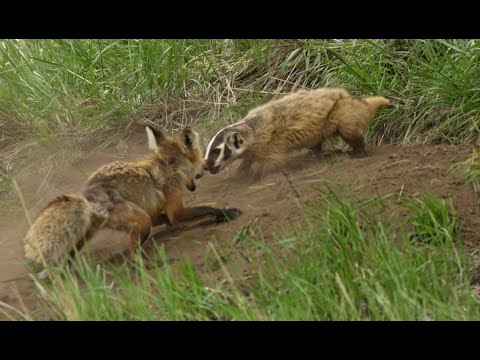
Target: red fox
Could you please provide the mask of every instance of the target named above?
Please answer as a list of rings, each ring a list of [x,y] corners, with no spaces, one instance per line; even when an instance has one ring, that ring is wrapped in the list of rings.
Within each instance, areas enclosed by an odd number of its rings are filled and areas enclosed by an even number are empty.
[[[191,191],[196,189],[195,180],[203,175],[203,159],[198,134],[188,127],[181,132],[180,138],[170,138],[146,126],[149,148],[154,152],[137,162],[114,162],[100,167],[89,177],[82,195],[69,194],[61,196],[49,203],[36,219],[28,231],[24,240],[25,259],[38,264],[61,265],[78,250],[101,228],[106,228],[123,231],[130,234],[129,250],[131,259],[135,261],[135,252],[138,240],[142,243],[149,237],[152,227],[163,224],[174,224],[212,217],[216,221],[228,221],[237,217],[242,213],[240,209],[232,208],[223,209],[208,207],[185,207],[183,197],[185,188]]]
[[[216,174],[237,159],[243,159],[237,171],[239,175],[252,175],[257,178],[264,172],[282,165],[292,151],[299,150],[305,148],[319,151],[323,142],[326,138],[338,135],[352,147],[354,155],[365,155],[364,133],[369,121],[374,115],[378,108],[388,105],[390,101],[382,96],[376,96],[360,98],[352,96],[345,90],[341,88],[322,88],[314,90],[301,90],[266,103],[249,111],[247,115],[241,121],[223,128],[219,131],[209,140],[205,154],[205,170],[209,170],[211,174]]]

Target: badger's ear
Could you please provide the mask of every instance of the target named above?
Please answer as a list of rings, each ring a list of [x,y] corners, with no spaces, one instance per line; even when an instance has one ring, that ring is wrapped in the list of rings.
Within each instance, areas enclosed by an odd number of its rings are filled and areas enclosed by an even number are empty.
[[[198,148],[200,147],[199,136],[192,128],[188,127],[186,127],[182,132],[182,140],[185,146],[189,149]]]
[[[234,132],[230,134],[227,139],[227,143],[237,149],[240,149],[244,141],[243,137],[242,136],[239,132]]]
[[[165,138],[163,134],[158,131],[157,131],[149,126],[145,127],[147,133],[148,145],[149,149],[154,151],[158,148],[158,144],[160,144],[164,139]]]

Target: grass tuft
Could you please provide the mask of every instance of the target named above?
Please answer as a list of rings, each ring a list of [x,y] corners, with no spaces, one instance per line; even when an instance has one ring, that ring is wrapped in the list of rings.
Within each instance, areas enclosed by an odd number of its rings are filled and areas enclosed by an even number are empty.
[[[56,318],[72,320],[350,320],[423,320],[480,319],[479,304],[471,288],[469,273],[469,258],[459,242],[454,242],[456,216],[446,214],[453,209],[446,202],[430,195],[405,200],[410,213],[404,219],[413,222],[417,241],[412,241],[409,229],[398,230],[398,223],[386,221],[384,215],[371,210],[392,199],[378,199],[374,202],[349,202],[331,190],[319,192],[319,201],[312,204],[311,218],[306,225],[283,233],[270,242],[265,242],[253,222],[240,229],[230,244],[221,247],[215,242],[208,243],[209,256],[218,263],[207,271],[197,268],[186,258],[172,265],[162,247],[157,247],[154,255],[146,262],[139,256],[135,265],[127,262],[121,267],[93,265],[81,257],[76,259],[74,269],[54,275],[52,283],[42,283],[45,290],[45,305],[54,312]],[[240,271],[246,258],[249,262],[248,272]]]

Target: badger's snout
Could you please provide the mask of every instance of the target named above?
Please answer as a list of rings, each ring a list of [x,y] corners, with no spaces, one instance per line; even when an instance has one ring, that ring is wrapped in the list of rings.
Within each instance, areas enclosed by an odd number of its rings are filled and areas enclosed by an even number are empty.
[[[220,170],[220,166],[215,166],[217,167],[214,167],[209,170],[211,174],[217,174]]]
[[[211,174],[215,174],[219,172],[221,170],[221,166],[220,165],[214,166],[214,165],[212,161],[206,161],[203,166],[203,170],[206,171],[210,172]]]

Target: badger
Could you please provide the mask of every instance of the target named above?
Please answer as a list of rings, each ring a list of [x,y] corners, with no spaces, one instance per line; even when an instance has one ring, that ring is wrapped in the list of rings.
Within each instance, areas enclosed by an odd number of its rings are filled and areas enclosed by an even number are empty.
[[[313,90],[301,90],[270,101],[249,111],[241,121],[223,128],[216,133],[209,139],[204,156],[205,163],[204,168],[212,174],[216,174],[238,159],[242,160],[238,168],[237,174],[251,176],[256,179],[260,178],[263,174],[282,166],[292,151],[304,149],[310,149],[317,152],[321,150],[322,144],[325,139],[339,135],[353,149],[352,156],[366,156],[364,137],[366,127],[378,108],[389,105],[390,101],[382,96],[360,97],[352,96],[344,88],[320,88]]]

